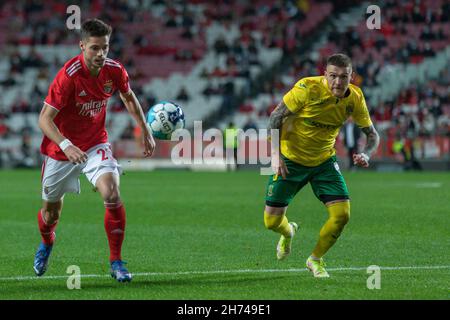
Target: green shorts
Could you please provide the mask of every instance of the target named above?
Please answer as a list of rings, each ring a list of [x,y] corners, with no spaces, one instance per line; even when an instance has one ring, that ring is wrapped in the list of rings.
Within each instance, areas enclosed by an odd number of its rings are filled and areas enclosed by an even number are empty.
[[[287,206],[298,192],[309,182],[316,197],[321,201],[325,203],[329,201],[341,199],[349,199],[349,193],[344,179],[340,171],[336,159],[336,155],[332,157],[318,166],[314,167],[306,167],[292,161],[284,157],[283,158],[289,172],[285,180],[279,175],[270,175],[266,190],[266,205],[276,207],[282,207]]]

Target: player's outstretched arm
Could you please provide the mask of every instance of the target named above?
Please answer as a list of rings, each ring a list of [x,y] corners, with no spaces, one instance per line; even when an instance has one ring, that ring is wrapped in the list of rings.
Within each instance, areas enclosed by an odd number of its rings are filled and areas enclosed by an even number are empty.
[[[85,162],[87,159],[87,154],[71,143],[72,142],[62,135],[57,127],[54,122],[54,119],[58,113],[58,110],[45,103],[41,111],[39,117],[39,126],[45,136],[46,136],[55,143],[58,144],[67,157],[72,163],[76,164]]]
[[[367,139],[366,145],[363,152],[358,154],[353,155],[353,161],[355,165],[362,167],[368,167],[369,165],[369,160],[371,155],[377,148],[379,144],[379,136],[373,125],[372,126],[363,128],[361,129],[364,134],[366,135]]]
[[[137,98],[131,89],[127,94],[120,93],[120,96],[128,111],[135,120],[140,127],[143,134],[144,150],[144,156],[148,157],[152,155],[156,146],[155,141],[146,124],[145,117],[144,113],[140,104]]]
[[[270,131],[275,129],[278,130],[279,136],[280,137],[281,128],[283,121],[283,119],[292,113],[287,107],[283,101],[278,104],[278,105],[273,111],[270,116],[269,120],[269,124],[268,128]],[[272,150],[271,159],[272,169],[274,172],[274,174],[281,175],[284,179],[286,176],[289,172],[282,158],[281,160],[279,146],[280,148],[280,142],[278,138],[278,143],[276,146],[272,140]]]

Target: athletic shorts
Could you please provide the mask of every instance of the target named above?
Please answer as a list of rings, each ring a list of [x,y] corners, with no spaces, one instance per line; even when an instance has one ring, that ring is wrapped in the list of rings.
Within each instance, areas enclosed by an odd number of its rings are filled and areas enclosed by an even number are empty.
[[[266,205],[276,207],[283,207],[287,206],[298,192],[309,182],[316,197],[321,201],[325,203],[330,200],[345,199],[349,199],[349,193],[344,179],[341,173],[335,156],[332,157],[318,166],[314,167],[309,167],[303,166],[284,157],[283,158],[289,173],[285,179],[277,175],[270,176],[266,189]]]
[[[120,166],[114,157],[109,143],[105,143],[97,145],[86,151],[88,158],[86,162],[81,164],[74,164],[69,161],[61,161],[45,156],[42,168],[42,199],[49,202],[57,202],[62,199],[65,193],[75,193],[79,194],[81,190],[79,177],[83,172],[91,184],[95,187],[98,178],[105,173],[112,173],[120,177],[121,171]]]

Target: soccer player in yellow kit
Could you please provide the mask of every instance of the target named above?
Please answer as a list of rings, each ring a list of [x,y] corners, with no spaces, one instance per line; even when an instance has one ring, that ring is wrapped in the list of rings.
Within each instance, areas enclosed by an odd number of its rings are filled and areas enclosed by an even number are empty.
[[[320,231],[318,242],[306,262],[306,267],[317,277],[329,277],[322,257],[334,244],[349,220],[350,214],[350,200],[347,187],[336,160],[334,145],[338,134],[348,117],[352,118],[368,138],[363,152],[353,156],[354,164],[361,167],[368,167],[371,154],[375,151],[379,143],[379,137],[372,123],[361,89],[350,83],[352,76],[352,66],[350,58],[343,54],[334,54],[328,58],[324,76],[307,77],[299,80],[285,96],[270,116],[269,129],[280,129],[280,149],[272,149],[272,168],[275,174],[270,177],[266,191],[264,221],[267,228],[281,234],[277,247],[277,258],[281,260],[290,255],[292,240],[299,226],[294,222],[288,222],[286,211],[290,202],[300,189],[309,182],[316,197],[323,202],[329,214],[329,218]]]

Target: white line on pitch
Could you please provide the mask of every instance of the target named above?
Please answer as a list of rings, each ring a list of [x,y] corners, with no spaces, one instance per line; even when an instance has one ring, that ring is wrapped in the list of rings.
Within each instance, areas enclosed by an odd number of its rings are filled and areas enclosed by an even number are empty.
[[[156,272],[132,273],[133,276],[168,276],[191,275],[223,274],[255,273],[267,273],[276,272],[280,273],[285,272],[304,272],[308,269],[292,268],[290,269],[244,269],[230,270],[196,271],[174,272]],[[49,276],[38,277],[34,276],[0,277],[0,281],[7,281],[38,280],[65,279],[72,275],[68,274],[69,275]],[[384,267],[380,266],[380,270],[406,270],[429,269],[450,269],[450,265],[443,265],[441,266],[416,266]],[[327,268],[328,271],[356,271],[367,270],[367,267],[344,267],[340,268]],[[110,274],[87,274],[85,275],[81,274],[80,278],[95,278],[110,277]]]
[[[415,186],[417,188],[441,188],[443,183],[437,182],[424,182],[422,183],[416,183]]]

